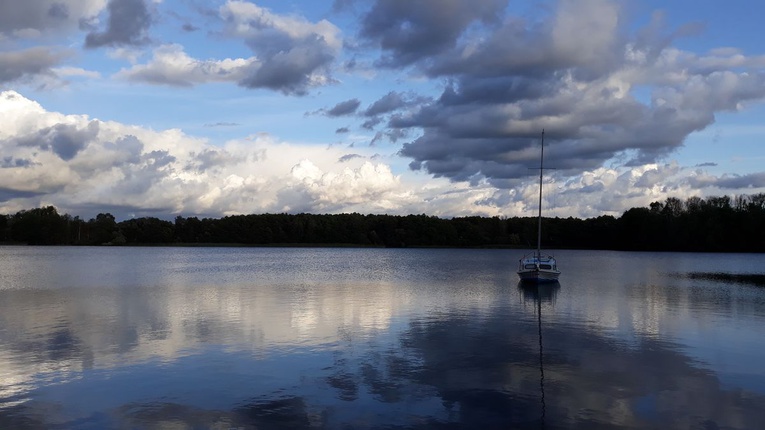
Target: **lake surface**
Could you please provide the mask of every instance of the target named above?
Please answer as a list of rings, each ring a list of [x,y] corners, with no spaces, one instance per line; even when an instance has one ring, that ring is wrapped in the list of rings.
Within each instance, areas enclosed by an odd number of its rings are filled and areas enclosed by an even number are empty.
[[[529,429],[759,429],[765,425],[765,286],[726,274],[765,274],[765,255],[558,251],[561,283],[542,288],[519,287],[515,270],[520,251],[506,250],[392,249],[0,247],[0,428],[5,429],[232,429],[512,428]]]

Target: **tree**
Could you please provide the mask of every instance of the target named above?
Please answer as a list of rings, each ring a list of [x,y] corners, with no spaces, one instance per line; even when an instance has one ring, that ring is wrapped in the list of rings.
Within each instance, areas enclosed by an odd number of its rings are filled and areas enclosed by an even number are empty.
[[[0,215],[0,242],[6,242],[10,239],[9,216],[5,215]]]
[[[89,243],[97,245],[111,244],[112,240],[116,238],[118,231],[117,223],[113,215],[109,213],[99,213],[95,219],[91,219],[88,223],[90,228],[90,234]]]
[[[668,197],[665,202],[662,211],[662,213],[668,216],[674,217],[678,217],[684,212],[683,207],[681,200],[675,197]]]
[[[684,205],[685,211],[691,213],[700,212],[703,208],[705,204],[705,201],[699,197],[693,196],[687,199]]]
[[[536,247],[537,219],[533,217],[507,218],[470,216],[448,219],[424,215],[304,214],[257,214],[229,216],[218,219],[177,216],[174,223],[150,217],[124,220],[118,223],[110,213],[101,213],[87,222],[65,214],[61,216],[53,206],[20,211],[12,216],[0,215],[0,241],[12,240],[37,245],[62,244],[79,244],[102,245],[164,243],[241,243],[255,245],[282,244],[342,244],[396,247],[450,246],[457,247],[520,246]],[[684,201],[671,197],[662,202],[653,202],[647,207],[630,208],[619,218],[608,216],[587,219],[567,218],[545,218],[542,242],[546,248],[713,251],[765,252],[765,192],[750,196],[698,198],[690,197]]]
[[[175,233],[173,224],[167,221],[152,217],[146,217],[142,218],[137,218],[123,221],[117,224],[119,230],[124,236],[125,242],[130,244],[169,243],[173,241]]]
[[[11,237],[14,240],[32,245],[44,245],[63,244],[67,243],[66,226],[66,220],[59,215],[55,207],[51,206],[33,209],[26,211],[22,210],[14,215],[11,221],[12,227]]]

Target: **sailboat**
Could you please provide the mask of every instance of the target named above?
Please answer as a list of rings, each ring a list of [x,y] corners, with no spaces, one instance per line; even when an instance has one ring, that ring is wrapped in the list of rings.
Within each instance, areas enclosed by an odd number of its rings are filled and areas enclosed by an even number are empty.
[[[542,131],[541,146],[539,188],[538,223],[537,248],[535,252],[527,254],[520,259],[518,273],[521,281],[532,283],[538,283],[555,282],[559,279],[560,272],[557,267],[557,263],[554,257],[550,255],[543,255],[541,249],[542,217],[542,196],[544,148],[544,130]]]

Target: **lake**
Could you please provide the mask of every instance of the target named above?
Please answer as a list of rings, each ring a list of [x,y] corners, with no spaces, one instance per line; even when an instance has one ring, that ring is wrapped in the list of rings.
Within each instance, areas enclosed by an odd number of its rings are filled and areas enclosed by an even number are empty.
[[[508,428],[531,429],[756,429],[765,426],[765,286],[757,284],[765,272],[765,255],[556,251],[561,274],[560,283],[536,289],[519,286],[515,269],[522,252],[509,250],[266,248],[0,247],[0,429],[351,429],[396,428],[419,429]]]

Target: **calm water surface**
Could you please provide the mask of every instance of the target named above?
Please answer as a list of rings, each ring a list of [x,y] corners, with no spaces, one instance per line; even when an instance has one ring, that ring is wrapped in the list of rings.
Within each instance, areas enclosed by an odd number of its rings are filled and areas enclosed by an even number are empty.
[[[706,277],[704,273],[765,274],[765,255],[679,254],[562,251],[555,253],[563,272],[559,285],[539,289],[519,287],[514,271],[521,252],[506,250],[0,247],[0,429],[99,429],[118,428],[179,429],[513,428],[530,429],[754,429],[765,428],[765,288],[744,278]]]

